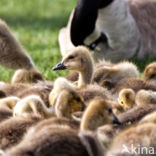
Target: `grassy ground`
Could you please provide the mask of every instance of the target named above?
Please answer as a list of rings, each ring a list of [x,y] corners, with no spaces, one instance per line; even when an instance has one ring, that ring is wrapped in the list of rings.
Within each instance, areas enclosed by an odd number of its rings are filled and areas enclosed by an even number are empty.
[[[1,0],[0,13],[0,18],[4,19],[8,24],[10,26],[11,30],[17,37],[29,54],[30,54],[38,68],[43,72],[46,79],[49,80],[53,80],[57,77],[61,75],[65,75],[67,73],[62,71],[58,72],[52,72],[51,69],[55,64],[61,60],[57,38],[59,29],[63,26],[65,26],[69,15],[72,9],[76,4],[76,0],[24,0]],[[9,82],[14,71],[0,66],[0,80]],[[148,64],[151,60],[151,59],[139,62],[134,60],[139,67],[139,69],[143,69],[144,65]]]

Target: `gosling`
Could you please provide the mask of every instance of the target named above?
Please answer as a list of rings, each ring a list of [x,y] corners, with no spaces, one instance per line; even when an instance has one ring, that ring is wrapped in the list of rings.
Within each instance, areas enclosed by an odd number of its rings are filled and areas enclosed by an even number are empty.
[[[37,115],[35,116],[39,116],[43,118],[48,118],[54,116],[54,113],[48,108],[47,107],[43,101],[39,96],[35,95],[30,95],[32,96],[28,96],[18,102],[14,108],[13,115],[14,116],[21,116],[26,117],[32,114]]]
[[[37,83],[39,81],[44,81],[44,77],[43,76],[39,70],[35,68],[32,68],[28,70],[26,69],[20,69],[15,72],[12,78],[11,82],[12,84],[23,83],[29,83],[27,84]]]
[[[6,23],[2,20],[0,18],[0,37],[1,41],[0,46],[0,64],[10,68],[13,69],[19,69],[23,68],[25,69],[29,69],[34,67],[34,64],[32,60],[28,54],[25,51],[20,44],[16,39],[12,33],[10,32],[9,28]]]
[[[95,131],[98,127],[103,125],[106,124],[112,124],[112,123],[116,124],[120,124],[120,122],[116,116],[114,114],[111,107],[111,102],[113,101],[101,99],[94,99],[96,100],[92,100],[88,107],[86,109],[82,117],[80,126],[80,130],[86,130]]]
[[[75,89],[73,85],[64,78],[59,78],[55,81],[54,86],[54,87],[52,91],[49,95],[49,101],[50,105],[55,111],[56,116],[59,117],[63,117],[72,118],[72,115],[74,112],[83,111],[85,108],[84,100],[83,99],[79,93],[75,91]]]

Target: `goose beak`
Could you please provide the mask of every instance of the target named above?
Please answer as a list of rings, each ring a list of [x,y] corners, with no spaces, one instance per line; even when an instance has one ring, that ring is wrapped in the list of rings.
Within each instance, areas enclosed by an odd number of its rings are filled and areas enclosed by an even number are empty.
[[[114,124],[122,125],[121,124],[121,123],[118,118],[114,115],[113,125]]]
[[[61,61],[61,62],[57,64],[57,65],[52,68],[53,71],[58,70],[62,70],[67,69],[65,65],[64,66],[64,61]]]

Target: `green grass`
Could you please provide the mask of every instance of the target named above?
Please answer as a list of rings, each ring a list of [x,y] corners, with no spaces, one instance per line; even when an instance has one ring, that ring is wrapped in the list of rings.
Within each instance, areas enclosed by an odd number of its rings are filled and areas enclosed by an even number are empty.
[[[58,33],[60,28],[66,25],[69,15],[71,11],[74,7],[77,1],[75,0],[0,0],[0,17],[7,22],[11,30],[16,36],[26,50],[30,55],[34,61],[37,67],[42,71],[44,75],[47,80],[53,80],[59,76],[63,76],[68,73],[64,71],[55,72],[51,71],[52,67],[61,60],[61,57],[59,49],[58,40]],[[0,65],[0,80],[4,81],[9,82],[11,78],[14,71],[4,67]],[[141,72],[145,66],[154,59],[149,59],[144,61],[139,61],[133,60],[138,66]]]
[[[52,67],[61,60],[61,55],[59,50],[58,39],[58,33],[60,28],[66,25],[69,16],[71,11],[74,8],[76,1],[74,0],[21,0],[1,0],[0,11],[0,18],[6,21],[9,26],[11,30],[16,36],[20,42],[33,59],[37,67],[42,71],[44,75],[47,80],[53,80],[60,75],[64,76],[67,72],[62,71],[56,72],[51,71]],[[4,67],[0,65],[0,80],[6,81],[6,82],[10,81],[12,75],[14,71]]]

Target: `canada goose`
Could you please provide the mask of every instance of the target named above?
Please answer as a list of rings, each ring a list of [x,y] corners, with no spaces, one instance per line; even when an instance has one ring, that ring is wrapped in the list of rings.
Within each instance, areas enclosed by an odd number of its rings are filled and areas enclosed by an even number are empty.
[[[146,81],[155,80],[156,80],[156,62],[153,62],[148,65],[146,67],[144,71],[144,78]]]
[[[101,145],[91,133],[86,132],[82,132],[78,133],[78,131],[74,129],[67,127],[56,126],[44,125],[41,129],[37,129],[37,133],[35,130],[29,129],[28,133],[25,136],[22,142],[16,146],[6,151],[6,156],[14,156],[29,155],[46,156],[50,155],[57,156],[67,155],[82,156],[102,156],[103,154],[103,150]],[[33,129],[35,128],[34,126]]]
[[[20,69],[15,72],[12,78],[11,82],[12,84],[17,83],[28,83],[32,84],[30,83],[35,83],[40,80],[44,80],[43,76],[40,71],[35,68],[32,68],[28,70],[26,69]]]
[[[103,59],[110,60],[113,62],[117,62],[123,60],[129,59],[135,57],[138,59],[142,59],[148,57],[146,56],[156,57],[155,49],[156,49],[155,43],[156,39],[155,34],[156,30],[155,25],[155,13],[156,3],[149,0],[113,0],[109,0],[106,2],[94,1],[90,2],[90,0],[85,1],[81,0],[78,0],[77,6],[71,14],[66,28],[61,29],[59,36],[59,42],[62,55],[64,56],[70,48],[73,48],[74,46],[85,45],[89,47],[93,50],[93,55],[95,60]]]
[[[77,93],[73,85],[64,78],[59,78],[55,80],[54,87],[52,91],[49,95],[49,101],[50,105],[55,111],[56,116],[60,117],[64,117],[71,118],[72,113],[79,111],[82,111],[85,107],[85,105],[83,99],[78,92]]]
[[[1,121],[0,128],[0,149],[6,149],[18,143],[19,143],[26,131],[29,127],[35,124],[39,121],[40,121],[40,118],[36,116],[30,116],[26,118],[18,117],[12,117],[2,122]]]
[[[1,64],[7,67],[14,69],[19,69],[23,68],[25,69],[29,69],[35,66],[34,65],[34,64],[30,57],[25,51],[20,44],[16,39],[12,33],[10,31],[7,25],[4,21],[0,19],[0,37],[1,41],[0,46],[0,64]]]
[[[139,76],[139,72],[137,68],[133,63],[126,61],[122,62],[121,62],[117,64],[115,64],[111,66],[105,65],[107,66],[102,66],[96,69],[93,75],[93,81],[104,87],[106,87],[108,89],[112,89],[115,84],[122,79],[125,78],[137,77]]]
[[[106,155],[107,156],[113,155],[114,156],[130,156],[135,155],[139,156],[140,155],[155,155],[154,150],[155,152],[156,146],[156,137],[155,133],[156,129],[156,124],[152,123],[146,123],[142,124],[138,124],[122,131],[114,138],[112,143]],[[135,152],[132,150],[135,149]]]
[[[124,89],[122,89],[119,93],[118,101],[120,105],[124,108],[124,110],[130,109],[130,108],[134,107],[135,103],[135,93],[132,89],[126,88]]]
[[[100,126],[106,124],[113,123],[120,124],[119,120],[117,118],[113,113],[112,109],[111,108],[111,102],[110,100],[98,99],[99,98],[92,100],[88,107],[86,109],[82,117],[80,126],[80,130],[89,130],[93,131]]]
[[[145,105],[152,104],[156,104],[156,92],[151,90],[142,90],[144,89],[141,90],[137,92],[135,100],[137,105]]]
[[[31,95],[29,96],[28,96],[22,99],[18,102],[17,103],[14,108],[13,115],[16,116],[24,116],[26,117],[30,115],[31,114],[38,115],[36,116],[41,116],[42,118],[46,118],[54,116],[54,113],[45,105],[43,101],[39,96],[35,95]]]

